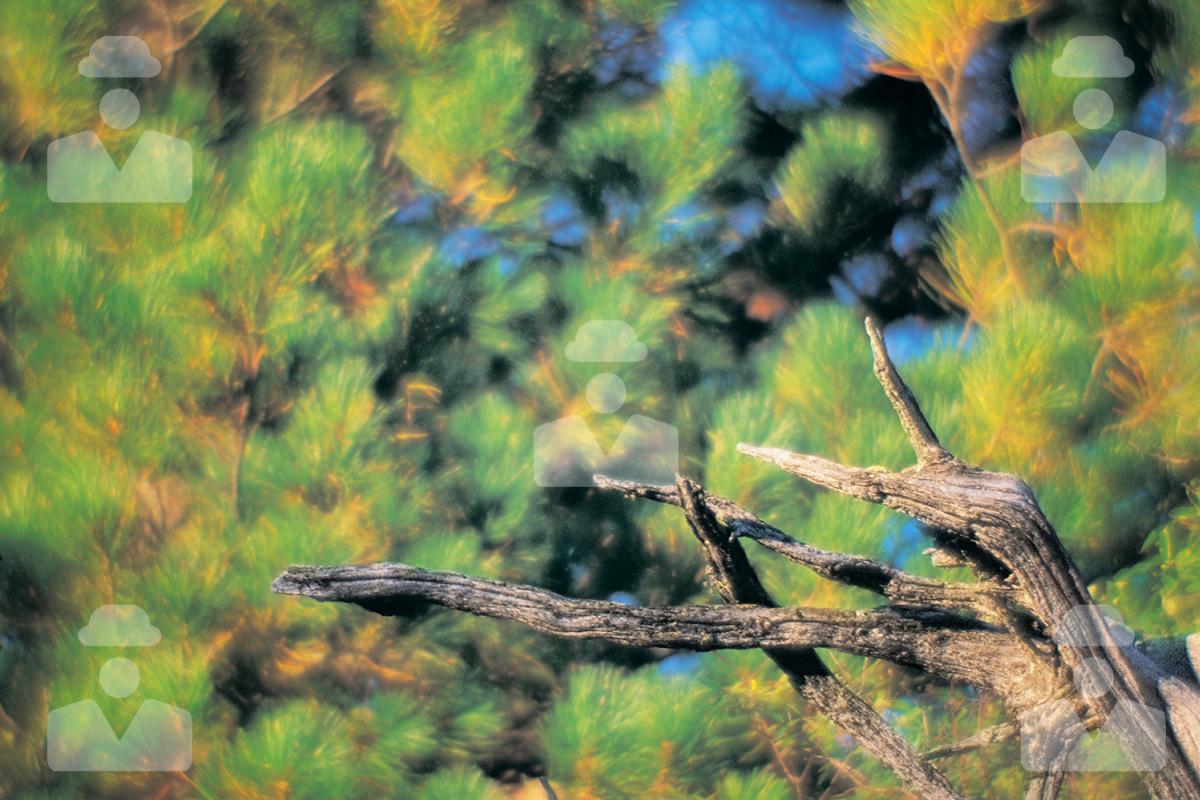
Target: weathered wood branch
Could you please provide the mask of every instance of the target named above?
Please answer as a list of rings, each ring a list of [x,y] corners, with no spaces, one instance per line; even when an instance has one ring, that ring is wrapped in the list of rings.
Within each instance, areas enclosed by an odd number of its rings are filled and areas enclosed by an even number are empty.
[[[900,377],[887,352],[882,333],[875,321],[868,317],[865,323],[872,348],[874,373],[887,394],[914,449],[920,467],[959,462],[943,448],[920,408],[915,397]]]
[[[945,776],[917,753],[915,749],[870,706],[829,671],[815,651],[790,648],[763,648],[764,653],[782,669],[796,689],[825,716],[850,735],[902,779],[911,791],[930,800],[962,800]],[[774,600],[762,585],[740,546],[735,533],[718,519],[710,505],[706,494],[697,484],[677,475],[676,495],[692,530],[704,549],[709,572],[724,600],[732,605],[751,602],[768,607],[778,607]]]
[[[1034,610],[1044,619],[1056,621],[1073,608],[1091,601],[1079,573],[1043,515],[1027,485],[1011,475],[987,472],[965,464],[942,462],[897,473],[879,468],[852,468],[816,456],[796,454],[780,449],[738,444],[738,451],[777,466],[810,482],[862,500],[885,505],[978,546],[994,556],[1025,591]]]
[[[1012,586],[998,582],[972,583],[945,582],[912,575],[877,560],[862,556],[825,550],[800,542],[725,498],[705,491],[706,503],[719,520],[737,536],[751,539],[760,545],[810,569],[824,578],[879,594],[896,604],[952,609],[968,609],[987,615],[995,614],[996,603],[1016,603],[1022,599],[1021,593]],[[596,476],[597,487],[618,490],[632,497],[680,506],[680,494],[676,487],[659,486],[614,480],[604,476]]]
[[[811,608],[772,608],[755,605],[643,608],[611,602],[568,598],[547,590],[394,563],[360,565],[290,567],[271,584],[275,593],[306,596],[317,600],[354,603],[385,615],[410,611],[415,600],[483,616],[516,621],[548,634],[569,638],[598,639],[634,646],[702,650],[767,648],[826,648],[890,661],[998,691],[1008,689],[1006,672],[1022,662],[1013,636],[982,623],[940,611],[902,607],[857,611]],[[996,658],[980,658],[980,652],[1003,654]]]
[[[1081,574],[1038,505],[1030,488],[1016,476],[985,471],[954,458],[942,448],[912,395],[894,369],[877,328],[868,320],[876,372],[918,455],[918,465],[898,473],[882,469],[849,467],[818,457],[741,444],[737,450],[776,465],[808,481],[860,499],[894,508],[996,558],[1008,573],[1008,580],[1024,592],[1030,607],[1048,636],[1080,609],[1095,609]],[[1055,651],[1066,669],[1046,687],[1047,696],[1069,696],[1071,704],[1105,720],[1115,707],[1163,710],[1167,704],[1158,687],[1163,675],[1132,647],[1119,643],[1107,624],[1097,624],[1087,642],[1055,640]],[[1193,737],[1190,733],[1160,730],[1154,713],[1128,715],[1113,732],[1133,764],[1160,764],[1162,769],[1142,769],[1146,785],[1158,798],[1200,798],[1200,767],[1189,759],[1181,742]],[[1083,664],[1102,662],[1112,674],[1112,689],[1102,698],[1082,698],[1066,679]],[[1010,697],[1004,697],[1011,714],[1028,712]],[[1175,715],[1180,721],[1190,716],[1183,712]],[[1053,788],[1054,780],[1047,780],[1046,789]]]
[[[923,758],[931,760],[957,755],[983,748],[996,743],[1010,740],[1018,735],[1020,728],[1016,723],[1010,722],[991,726],[980,731],[976,734],[960,741],[934,748],[922,754]]]
[[[1065,776],[1063,772],[1042,773],[1033,777],[1029,785],[1024,800],[1056,800],[1061,789]]]
[[[813,649],[829,649],[886,660],[980,687],[1002,699],[1011,721],[997,732],[1021,728],[1022,753],[1041,766],[1033,774],[1027,797],[1052,800],[1061,788],[1068,747],[1086,731],[1120,720],[1125,724],[1112,731],[1154,795],[1162,800],[1200,799],[1200,691],[1193,669],[1162,668],[1101,617],[1078,570],[1026,484],[1014,476],[982,470],[957,459],[944,448],[891,361],[878,327],[867,321],[875,371],[914,448],[918,464],[901,472],[849,467],[822,458],[765,447],[738,445],[741,452],[774,464],[817,485],[897,509],[933,527],[941,563],[966,562],[982,580],[972,585],[919,578],[869,558],[821,550],[797,541],[733,503],[681,478],[675,487],[651,487],[597,478],[599,486],[681,507],[704,550],[710,575],[728,606],[651,608],[568,598],[544,590],[400,564],[290,568],[272,584],[276,592],[358,604],[383,614],[400,613],[421,602],[522,623],[547,634],[575,638],[597,638],[629,645],[700,650],[761,648],[777,662],[800,691],[924,796],[948,800],[957,796],[927,759],[994,741],[988,733],[921,757],[865,703],[834,678]],[[737,541],[747,537],[829,579],[875,591],[896,605],[869,611],[778,608],[759,581]],[[1084,695],[1075,685],[1081,671],[1112,676],[1107,693]],[[1086,637],[1062,634],[1077,624],[1082,608]],[[951,611],[968,610],[997,621],[996,626]]]

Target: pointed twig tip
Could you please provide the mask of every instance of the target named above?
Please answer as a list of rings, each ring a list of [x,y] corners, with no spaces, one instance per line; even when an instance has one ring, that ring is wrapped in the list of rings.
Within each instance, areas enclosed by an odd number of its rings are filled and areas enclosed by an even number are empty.
[[[874,372],[889,398],[915,451],[920,465],[925,466],[951,458],[950,454],[944,450],[919,406],[918,402],[899,374],[887,351],[886,343],[881,328],[873,317],[868,316],[864,322],[871,343],[874,365]]]

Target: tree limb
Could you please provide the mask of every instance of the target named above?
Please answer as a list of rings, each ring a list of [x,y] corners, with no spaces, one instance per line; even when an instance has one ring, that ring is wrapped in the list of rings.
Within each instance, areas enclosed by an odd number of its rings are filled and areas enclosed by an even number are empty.
[[[1025,796],[1025,800],[1056,800],[1061,788],[1065,775],[1061,772],[1036,774],[1031,780]]]
[[[1019,725],[1010,721],[983,729],[974,735],[960,741],[934,748],[922,754],[923,758],[929,760],[958,755],[986,747],[992,744],[1009,740],[1015,737],[1019,731]]]
[[[874,373],[884,389],[896,412],[917,456],[919,466],[924,467],[958,461],[943,448],[920,408],[915,397],[900,377],[888,355],[882,333],[875,321],[868,317],[865,323],[872,349]]]
[[[1081,575],[1025,483],[1011,475],[985,471],[958,460],[941,446],[915,399],[892,364],[877,325],[867,322],[877,374],[917,454],[917,465],[901,472],[856,468],[779,449],[738,445],[739,451],[774,464],[817,485],[897,509],[931,526],[942,551],[967,560],[987,580],[971,586],[918,578],[871,559],[820,550],[794,540],[736,505],[680,477],[676,487],[650,487],[599,479],[598,485],[681,507],[703,548],[713,582],[729,605],[640,608],[609,602],[571,599],[545,590],[399,564],[329,567],[291,567],[272,584],[276,592],[358,604],[383,614],[402,613],[425,601],[476,614],[518,621],[545,633],[572,638],[597,638],[628,645],[699,650],[761,648],[785,670],[797,689],[926,797],[956,798],[946,781],[866,704],[834,678],[813,650],[821,647],[889,661],[980,687],[1001,697],[1012,722],[1053,704],[1061,718],[1022,728],[1023,745],[1056,755],[1065,743],[1057,722],[1083,719],[1070,736],[1101,726],[1118,709],[1163,710],[1171,721],[1164,742],[1153,713],[1135,713],[1131,728],[1115,732],[1122,748],[1134,763],[1161,755],[1162,769],[1146,768],[1141,777],[1159,800],[1200,799],[1200,690],[1182,669],[1167,673],[1127,642],[1121,642],[1096,609]],[[828,578],[875,591],[898,605],[867,611],[777,607],[756,576],[736,538],[748,537]],[[1111,687],[1104,698],[1085,698],[1076,690],[1071,677],[1084,663],[1112,671]],[[1094,635],[1083,643],[1062,638],[1059,626],[1080,608],[1095,614]],[[1048,760],[1049,770],[1034,776],[1027,797],[1051,800],[1061,787],[1060,761]],[[942,609],[971,609],[1000,620],[1007,630]]]
[[[728,526],[735,536],[750,538],[760,545],[810,569],[824,578],[873,592],[887,598],[894,603],[948,609],[968,609],[990,615],[995,613],[995,602],[1018,602],[1022,595],[1013,587],[997,582],[971,584],[947,582],[915,576],[871,558],[825,550],[800,542],[723,497],[705,491],[705,502],[720,522]],[[676,506],[681,506],[678,488],[614,480],[604,476],[595,476],[597,487],[618,490],[630,496]]]
[[[902,607],[861,611],[803,608],[767,608],[755,605],[642,608],[606,601],[573,599],[541,589],[395,563],[360,565],[290,567],[271,584],[275,593],[305,596],[322,601],[351,602],[387,616],[412,611],[417,601],[493,618],[517,621],[542,632],[567,638],[598,639],[633,646],[676,648],[701,651],[779,647],[834,649],[851,654],[883,659],[1001,693],[1009,691],[1015,668],[1028,668],[1013,636],[985,624],[940,611]]]
[[[787,674],[794,687],[832,722],[850,735],[903,780],[910,790],[930,800],[962,800],[944,775],[920,757],[913,747],[877,714],[873,708],[854,693],[832,674],[814,651],[791,648],[763,648],[764,652]],[[729,603],[755,602],[766,607],[776,607],[776,603],[762,585],[732,531],[719,521],[708,504],[706,495],[698,485],[681,476],[676,476],[677,495],[691,527],[704,549],[709,570],[723,598]]]
[[[890,361],[876,326],[868,320],[876,371],[918,455],[918,465],[897,474],[885,469],[848,467],[819,457],[739,444],[737,450],[776,465],[815,484],[861,499],[895,508],[995,557],[1027,596],[1030,608],[1047,634],[1078,609],[1096,608],[1080,573],[1038,505],[1030,488],[1015,476],[981,470],[944,453],[920,409]],[[1054,646],[1067,668],[1074,669],[1093,658],[1106,663],[1113,674],[1112,689],[1104,699],[1083,704],[1103,719],[1121,701],[1156,710],[1165,705],[1158,686],[1161,675],[1147,658],[1117,642],[1106,624],[1095,627],[1098,638],[1085,644],[1057,641]],[[1200,776],[1173,731],[1167,731],[1162,770],[1142,772],[1148,788],[1159,798],[1200,798]],[[1123,749],[1135,762],[1144,759],[1146,748],[1159,740],[1151,715],[1138,715],[1129,720],[1129,728],[1115,731]],[[1076,703],[1082,700],[1061,675],[1049,687],[1070,693]],[[1011,715],[1015,709],[1011,697],[1005,697]]]

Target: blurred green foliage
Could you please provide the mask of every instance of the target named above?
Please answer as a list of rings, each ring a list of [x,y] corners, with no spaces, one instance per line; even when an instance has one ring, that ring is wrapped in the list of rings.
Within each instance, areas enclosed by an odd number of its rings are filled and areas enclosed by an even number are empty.
[[[861,236],[863,219],[901,214],[914,132],[862,99],[764,122],[734,68],[674,69],[640,95],[609,91],[591,76],[614,20],[649,38],[672,6],[662,0],[482,3],[477,0],[185,0],[160,7],[116,0],[0,5],[0,795],[22,798],[502,798],[522,775],[548,774],[561,799],[897,797],[899,782],[823,719],[812,716],[761,653],[708,654],[671,674],[652,665],[669,654],[553,640],[508,624],[414,607],[392,617],[271,595],[270,580],[289,564],[395,560],[603,598],[624,591],[646,605],[710,601],[699,554],[679,513],[586,489],[542,490],[532,482],[533,427],[578,412],[607,443],[624,420],[596,416],[582,398],[595,366],[562,357],[583,321],[618,318],[632,325],[650,355],[619,370],[630,391],[626,407],[679,428],[682,471],[807,543],[884,559],[930,576],[919,528],[892,512],[814,490],[734,450],[738,441],[783,447],[862,465],[907,466],[912,454],[872,373],[860,306],[830,302],[826,258]],[[938,135],[975,161],[938,226],[929,258],[905,266],[957,320],[902,367],[945,444],[963,459],[1027,478],[1101,599],[1150,637],[1197,630],[1200,445],[1196,128],[1171,150],[1169,192],[1162,204],[1039,207],[1024,202],[1012,153],[973,157],[960,137],[968,113],[954,87],[1002,22],[1032,21],[1011,73],[1029,135],[1070,126],[1071,94],[1049,71],[1065,40],[1096,19],[1076,5],[940,0],[856,0],[852,5],[892,73],[922,82],[946,117]],[[143,116],[129,131],[98,130],[119,164],[144,130],[164,131],[193,143],[194,194],[186,205],[64,205],[47,200],[45,149],[51,139],[98,126],[95,104],[119,79],[86,80],[75,69],[96,36],[127,30],[143,35],[164,71],[138,88]],[[119,721],[147,697],[184,706],[194,717],[194,767],[186,773],[54,773],[45,765],[47,711],[89,697]],[[888,665],[828,653],[830,664],[921,749],[963,738],[1003,717],[990,698]],[[137,603],[164,633],[160,645],[132,654],[144,679],[127,702],[104,697],[95,678],[107,656],[80,645],[76,632],[103,603]],[[941,762],[970,796],[1016,798],[1024,789],[1016,743]],[[757,552],[750,556],[780,603],[864,608],[877,602]],[[1174,87],[1187,120],[1200,113],[1198,37],[1182,34],[1149,48],[1155,85]],[[745,248],[707,224],[747,198],[763,201],[764,227]],[[1135,777],[1085,774],[1070,778],[1064,796],[1138,795]],[[1155,5],[1179,32],[1200,29],[1195,5],[1165,0]],[[887,312],[890,320],[931,306],[912,296]],[[788,145],[772,156],[759,145],[773,125]],[[546,215],[565,196],[571,210],[559,231]]]

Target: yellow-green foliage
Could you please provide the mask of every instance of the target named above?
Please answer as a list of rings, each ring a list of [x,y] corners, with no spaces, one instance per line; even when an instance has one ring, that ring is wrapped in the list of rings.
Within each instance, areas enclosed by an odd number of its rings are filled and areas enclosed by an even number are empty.
[[[965,364],[962,374],[965,413],[973,418],[974,439],[968,447],[984,462],[994,459],[1006,464],[1027,463],[1027,454],[1039,451],[1058,453],[1072,438],[1074,423],[1080,413],[1095,350],[1080,328],[1050,306],[1018,306],[1011,315],[1005,315],[982,332],[978,353]]]
[[[678,0],[601,0],[596,4],[603,15],[643,27],[650,27],[659,23],[676,4]]]
[[[479,4],[470,0],[379,0],[375,12],[375,35],[377,43],[387,58],[395,60],[396,65],[410,69],[428,67],[433,60],[444,55],[444,47],[459,34],[465,17],[477,10]]]
[[[55,137],[79,131],[95,114],[95,105],[101,95],[94,83],[78,73],[78,62],[88,55],[86,41],[104,34],[88,0],[70,0],[50,7],[29,3],[6,3],[0,10],[0,133],[0,144],[24,153],[36,138],[46,135]]]
[[[1053,62],[1063,54],[1065,45],[1075,36],[1087,33],[1082,30],[1061,34],[1045,42],[1032,43],[1014,59],[1011,71],[1014,87],[1031,136],[1039,136],[1065,129],[1076,136],[1085,136],[1089,131],[1077,122],[1073,112],[1074,101],[1081,91],[1091,88],[1099,88],[1106,92],[1114,102],[1114,118],[1102,129],[1115,132],[1121,128],[1121,120],[1126,118],[1130,110],[1130,81],[1123,79],[1061,77],[1053,71]]]
[[[650,220],[659,221],[663,214],[692,198],[700,188],[720,174],[731,158],[733,145],[739,133],[739,109],[742,103],[738,77],[731,67],[723,66],[698,75],[683,67],[674,68],[663,84],[662,95],[640,106],[607,110],[575,129],[566,145],[567,155],[581,170],[590,170],[596,157],[604,157],[625,164],[642,177],[642,188],[653,201],[646,212]]]
[[[506,25],[479,32],[462,45],[464,55],[450,68],[412,82],[403,127],[397,140],[396,153],[417,176],[458,203],[470,199],[473,211],[485,219],[493,208],[511,199],[510,182],[514,166],[523,160],[532,118],[527,99],[534,76],[528,45],[517,38],[513,26]]]
[[[791,223],[810,235],[817,233],[818,224],[834,230],[851,222],[840,214],[838,204],[846,204],[845,192],[856,192],[871,196],[880,194],[888,183],[889,156],[886,137],[878,120],[862,114],[830,114],[802,127],[800,146],[793,149],[780,168],[777,185],[781,200]]]
[[[572,797],[619,800],[652,797],[695,798],[708,796],[723,771],[739,763],[754,765],[763,763],[751,753],[737,752],[733,732],[738,730],[737,704],[713,686],[703,686],[686,677],[663,677],[649,671],[627,674],[603,665],[580,668],[571,675],[565,697],[545,719],[543,730],[552,781]]]
[[[495,775],[544,768],[563,799],[779,800],[800,796],[896,797],[900,782],[827,721],[812,716],[763,653],[704,654],[669,676],[652,662],[667,655],[550,638],[512,624],[395,603],[392,616],[271,594],[270,581],[292,562],[405,561],[602,600],[623,591],[644,605],[721,602],[702,578],[703,556],[679,510],[580,487],[545,490],[532,484],[531,437],[536,425],[580,413],[607,447],[635,412],[678,427],[682,472],[812,545],[874,557],[931,576],[920,528],[892,511],[818,490],[736,450],[738,442],[781,447],[866,467],[905,468],[914,456],[872,371],[861,308],[814,302],[846,248],[873,247],[885,230],[856,236],[870,208],[907,215],[905,133],[858,96],[839,108],[773,116],[787,154],[749,152],[761,120],[734,65],[675,70],[627,95],[594,79],[608,26],[627,26],[644,43],[672,6],[663,0],[480,3],[475,0],[197,0],[153,32],[165,72],[144,88],[139,126],[102,135],[120,161],[145,129],[163,130],[193,143],[193,200],[185,204],[54,204],[46,196],[45,143],[96,126],[95,101],[117,83],[85,80],[76,69],[91,37],[142,20],[163,22],[155,4],[71,2],[0,6],[0,795],[24,798],[378,798],[500,800]],[[1047,207],[1024,202],[1012,153],[975,164],[926,250],[908,262],[962,325],[900,366],[946,446],[967,460],[1027,477],[1094,590],[1148,635],[1190,633],[1197,628],[1200,425],[1195,130],[1173,147],[1168,197],[1160,204]],[[54,773],[45,765],[47,711],[89,697],[120,723],[148,696],[185,706],[194,716],[194,767],[186,775]],[[852,6],[885,55],[934,90],[953,132],[964,109],[948,93],[979,45],[1039,4],[1017,0],[857,0]],[[964,737],[1004,717],[991,699],[896,667],[826,653],[827,662],[921,750]],[[129,700],[103,697],[95,678],[110,652],[83,647],[76,634],[99,604],[139,603],[164,637],[137,655],[143,685]],[[1049,20],[1012,68],[1026,134],[1071,127],[1070,99],[1086,82],[1062,82],[1049,67],[1070,30]],[[1184,0],[1162,0],[1178,35],[1152,52],[1153,77],[1196,117],[1198,12]],[[743,542],[763,580],[781,603],[859,609],[880,603]],[[1015,743],[939,762],[969,796],[1018,797],[1027,779]],[[573,362],[564,351],[589,320],[625,320],[648,349],[642,362]],[[689,221],[713,222],[741,203],[771,207],[749,246],[704,260]],[[586,404],[585,387],[598,372],[618,373],[630,393],[618,413],[599,415]],[[1134,796],[1136,776],[1071,779],[1070,796]],[[544,209],[565,196],[580,231],[555,242]],[[447,232],[487,245],[461,258],[446,245]],[[1119,96],[1113,126],[1128,126],[1133,97]],[[416,198],[429,206],[406,223],[393,215]],[[901,285],[888,313],[915,304]]]
[[[940,82],[947,76],[947,69],[959,70],[992,25],[1018,19],[1032,13],[1041,4],[1035,0],[884,0],[853,0],[851,7],[871,38],[888,57],[913,70],[927,81]]]

